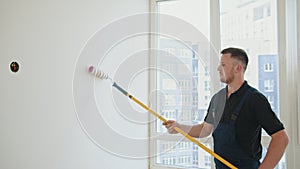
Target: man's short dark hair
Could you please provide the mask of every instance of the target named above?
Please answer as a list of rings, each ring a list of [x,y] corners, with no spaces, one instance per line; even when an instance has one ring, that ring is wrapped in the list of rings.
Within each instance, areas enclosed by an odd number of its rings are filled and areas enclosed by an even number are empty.
[[[241,61],[243,64],[244,70],[246,70],[248,63],[248,57],[246,52],[242,49],[230,47],[228,48],[226,48],[221,51],[221,54],[225,54],[230,53],[232,58],[234,58]]]

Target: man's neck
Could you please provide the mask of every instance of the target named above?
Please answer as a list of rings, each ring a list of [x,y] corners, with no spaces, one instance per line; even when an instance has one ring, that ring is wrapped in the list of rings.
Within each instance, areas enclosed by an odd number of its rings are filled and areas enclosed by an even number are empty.
[[[241,79],[241,80],[233,82],[227,85],[227,91],[228,89],[227,94],[227,98],[229,98],[231,94],[235,92],[243,85],[244,81],[244,79]]]

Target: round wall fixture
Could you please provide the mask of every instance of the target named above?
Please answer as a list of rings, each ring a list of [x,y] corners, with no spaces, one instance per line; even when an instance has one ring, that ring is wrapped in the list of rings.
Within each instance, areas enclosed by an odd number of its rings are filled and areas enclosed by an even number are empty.
[[[12,62],[11,62],[10,66],[10,70],[15,73],[19,71],[19,66],[18,62],[14,61]]]

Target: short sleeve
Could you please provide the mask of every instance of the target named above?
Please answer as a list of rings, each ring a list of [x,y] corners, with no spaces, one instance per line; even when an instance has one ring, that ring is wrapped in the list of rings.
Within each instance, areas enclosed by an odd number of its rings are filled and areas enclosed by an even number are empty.
[[[221,118],[223,114],[225,104],[226,100],[226,90],[224,87],[223,89],[218,92],[218,93],[213,96],[210,102],[210,104],[207,112],[208,112],[204,120],[206,122],[215,125],[213,126],[217,126],[217,125],[221,119]]]
[[[258,92],[254,92],[252,95],[252,102],[251,106],[254,110],[252,111],[256,113],[255,116],[256,120],[269,135],[271,135],[283,129],[284,129],[284,127],[282,123],[276,115],[274,111],[272,109],[266,97],[262,94]]]
[[[210,102],[209,107],[207,111],[207,113],[204,119],[205,122],[212,124],[214,123],[214,121],[211,109],[212,105],[211,106],[212,102]]]

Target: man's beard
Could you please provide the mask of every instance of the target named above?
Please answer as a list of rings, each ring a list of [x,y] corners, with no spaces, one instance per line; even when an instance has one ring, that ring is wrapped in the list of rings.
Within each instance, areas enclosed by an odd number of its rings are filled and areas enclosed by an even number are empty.
[[[228,84],[232,83],[234,79],[234,75],[233,70],[229,73],[230,74],[226,76],[222,76],[224,77],[220,79],[221,81],[222,82]]]

